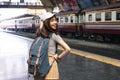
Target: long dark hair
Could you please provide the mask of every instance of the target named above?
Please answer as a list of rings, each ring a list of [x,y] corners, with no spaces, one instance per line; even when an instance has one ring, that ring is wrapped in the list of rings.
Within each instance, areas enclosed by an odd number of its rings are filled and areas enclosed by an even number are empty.
[[[56,28],[57,29],[52,29],[50,26],[50,20],[54,17],[56,18],[55,14],[54,16],[52,16],[53,17],[46,19],[47,20],[43,21],[43,24],[42,29],[38,28],[36,32],[37,37],[40,36],[45,37],[49,37],[50,33],[55,33],[57,36],[59,34],[58,29],[58,24]]]

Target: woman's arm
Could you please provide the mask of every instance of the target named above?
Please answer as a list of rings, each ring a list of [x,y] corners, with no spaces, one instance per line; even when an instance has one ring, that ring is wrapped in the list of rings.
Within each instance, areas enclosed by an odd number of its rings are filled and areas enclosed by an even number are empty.
[[[54,55],[55,59],[59,60],[58,61],[69,53],[71,49],[70,48],[64,40],[61,40],[57,43],[61,44],[59,45],[64,49],[61,54],[58,55],[57,53],[55,56]]]

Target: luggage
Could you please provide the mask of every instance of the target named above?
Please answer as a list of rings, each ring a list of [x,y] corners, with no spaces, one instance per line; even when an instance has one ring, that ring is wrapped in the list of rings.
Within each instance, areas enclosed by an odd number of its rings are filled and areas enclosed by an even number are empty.
[[[39,37],[35,39],[32,44],[30,49],[28,61],[27,60],[28,64],[28,74],[32,74],[33,76],[37,76],[44,77],[48,72],[51,66],[49,63],[48,54],[48,50],[49,38],[45,38]]]

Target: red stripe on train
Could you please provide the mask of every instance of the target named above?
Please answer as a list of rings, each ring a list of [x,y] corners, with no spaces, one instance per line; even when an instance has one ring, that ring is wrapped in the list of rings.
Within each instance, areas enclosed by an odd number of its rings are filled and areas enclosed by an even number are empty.
[[[109,34],[120,34],[120,30],[114,29],[86,29],[83,31],[90,33],[88,32],[93,33],[99,33],[104,34],[102,33]]]

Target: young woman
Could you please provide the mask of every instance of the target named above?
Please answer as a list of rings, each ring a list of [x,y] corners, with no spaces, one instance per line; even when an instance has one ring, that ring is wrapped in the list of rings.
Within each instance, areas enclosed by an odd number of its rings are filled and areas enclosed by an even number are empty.
[[[46,37],[50,37],[48,52],[49,60],[50,65],[53,61],[55,58],[55,61],[50,69],[50,70],[47,75],[43,78],[42,79],[38,77],[35,77],[35,80],[59,80],[59,76],[58,65],[59,60],[63,58],[65,56],[70,52],[70,48],[62,38],[59,34],[58,29],[58,24],[56,16],[51,13],[47,13],[44,17],[43,15],[43,23],[42,21],[39,29],[38,29],[36,33],[38,37],[39,36]],[[61,54],[58,54],[57,51],[57,46],[59,45],[64,49]]]

